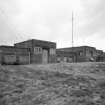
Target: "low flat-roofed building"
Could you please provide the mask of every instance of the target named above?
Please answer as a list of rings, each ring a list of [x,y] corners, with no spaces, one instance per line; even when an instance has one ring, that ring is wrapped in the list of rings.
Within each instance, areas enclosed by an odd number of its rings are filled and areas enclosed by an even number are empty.
[[[69,52],[75,53],[76,58],[75,62],[82,62],[95,61],[97,54],[96,48],[88,46],[78,46],[80,47],[75,47],[61,48],[57,50],[66,52],[68,51]]]
[[[0,46],[0,60],[1,64],[28,64],[30,61],[29,62],[30,58],[29,59],[30,55],[29,57],[30,52],[29,49],[23,48],[17,48],[13,46]]]
[[[105,60],[105,55],[103,51],[104,50],[97,50],[97,54],[96,61],[99,62],[104,62]]]
[[[23,41],[24,42],[15,43],[14,46],[18,48],[29,48],[30,50],[30,62],[33,63],[46,63],[44,64],[49,63],[55,63],[56,61],[56,43],[54,42],[40,40],[32,39],[31,40]]]

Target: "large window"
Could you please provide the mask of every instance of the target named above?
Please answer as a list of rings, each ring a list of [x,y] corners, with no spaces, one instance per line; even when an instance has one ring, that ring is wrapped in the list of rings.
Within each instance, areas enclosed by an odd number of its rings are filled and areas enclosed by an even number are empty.
[[[50,51],[50,55],[55,55],[56,54],[56,50],[53,48],[51,48]]]
[[[42,52],[42,48],[40,47],[34,47],[34,54],[41,54]]]

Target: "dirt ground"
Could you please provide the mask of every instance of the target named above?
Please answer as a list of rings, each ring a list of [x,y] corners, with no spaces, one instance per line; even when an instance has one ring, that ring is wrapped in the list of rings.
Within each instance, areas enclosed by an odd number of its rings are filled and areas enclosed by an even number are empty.
[[[105,63],[99,62],[101,63],[95,63],[91,62],[93,63],[60,63],[56,64],[38,65],[18,65],[12,66],[14,65],[4,66],[0,66],[0,105],[105,105]]]

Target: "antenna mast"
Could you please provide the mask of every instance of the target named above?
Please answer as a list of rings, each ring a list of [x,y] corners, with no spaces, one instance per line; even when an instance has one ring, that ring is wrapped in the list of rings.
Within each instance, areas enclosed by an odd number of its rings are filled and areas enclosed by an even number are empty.
[[[73,10],[72,12],[72,48],[74,45],[74,31],[73,33],[74,29],[74,21]]]

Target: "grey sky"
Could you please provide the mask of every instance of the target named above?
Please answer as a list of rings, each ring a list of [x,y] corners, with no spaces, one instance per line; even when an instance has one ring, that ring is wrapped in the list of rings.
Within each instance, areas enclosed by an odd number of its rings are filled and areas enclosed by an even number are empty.
[[[72,9],[74,12],[74,45],[77,46],[88,45],[96,47],[105,51],[104,43],[105,39],[105,34],[104,36],[105,30],[104,31],[105,23],[105,0],[0,0],[0,44],[13,44],[13,43],[25,40],[34,38],[37,39],[53,41],[57,42],[57,47],[70,47],[71,45],[71,19]]]

